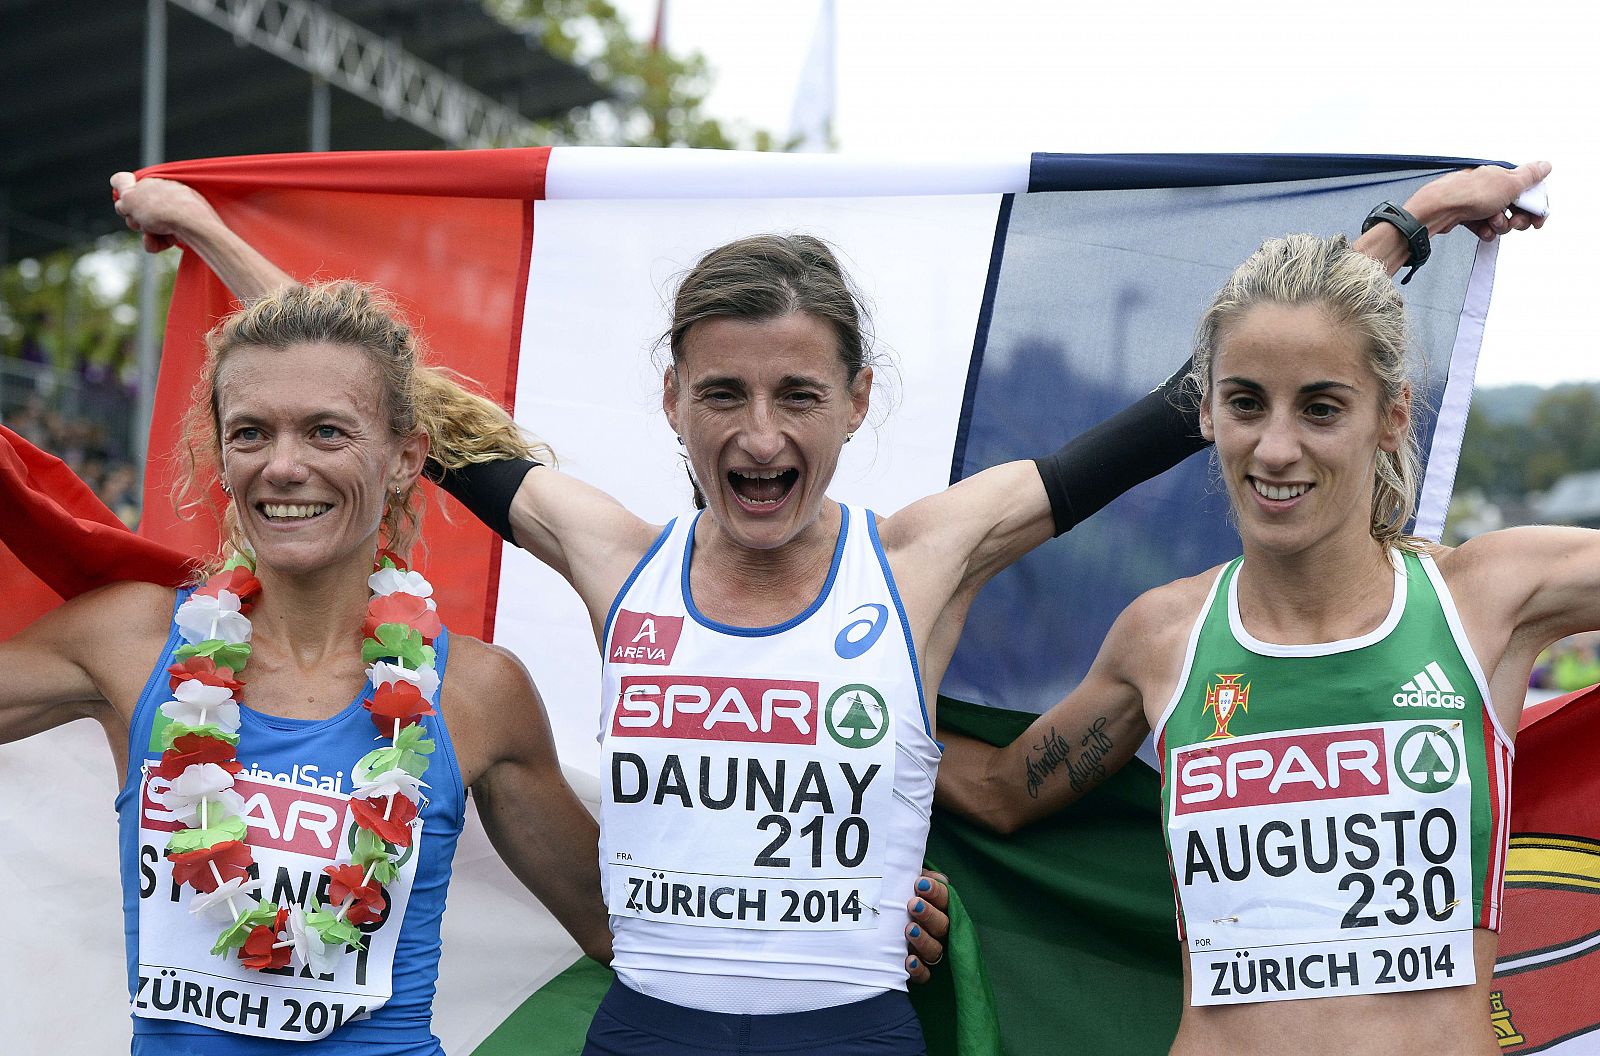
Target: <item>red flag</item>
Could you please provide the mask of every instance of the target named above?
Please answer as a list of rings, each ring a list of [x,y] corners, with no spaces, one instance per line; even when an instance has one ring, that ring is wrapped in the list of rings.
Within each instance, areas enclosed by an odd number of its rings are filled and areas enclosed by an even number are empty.
[[[1490,1010],[1500,1048],[1507,1053],[1542,1051],[1562,1040],[1600,1031],[1600,837],[1600,799],[1595,766],[1600,757],[1600,687],[1593,687],[1527,709],[1518,739],[1503,923]]]
[[[4,583],[4,604],[0,606],[0,639],[6,639],[66,599],[111,582],[137,580],[175,586],[187,579],[195,564],[182,553],[132,533],[62,461],[38,449],[11,430],[0,425],[0,564],[0,583]]]

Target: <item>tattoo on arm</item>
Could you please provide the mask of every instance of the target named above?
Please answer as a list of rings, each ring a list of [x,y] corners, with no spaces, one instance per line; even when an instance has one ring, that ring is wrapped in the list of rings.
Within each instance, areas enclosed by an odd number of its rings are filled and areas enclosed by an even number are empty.
[[[1100,716],[1091,724],[1081,739],[1075,759],[1071,743],[1052,726],[1043,739],[1025,759],[1025,773],[1028,793],[1031,798],[1037,799],[1046,780],[1064,766],[1072,791],[1083,794],[1106,777],[1105,759],[1112,749],[1113,743],[1105,731],[1108,719]]]

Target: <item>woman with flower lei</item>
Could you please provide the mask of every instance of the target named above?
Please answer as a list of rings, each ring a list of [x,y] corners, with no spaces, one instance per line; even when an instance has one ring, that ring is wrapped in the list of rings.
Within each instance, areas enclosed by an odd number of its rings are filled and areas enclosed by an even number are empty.
[[[225,910],[213,954],[236,950],[243,966],[258,971],[286,967],[293,960],[317,974],[328,974],[346,949],[362,949],[361,925],[380,921],[386,904],[382,886],[397,874],[395,858],[411,845],[429,759],[435,747],[418,720],[435,713],[430,703],[439,686],[431,644],[442,632],[427,580],[384,551],[368,583],[374,592],[363,627],[362,658],[371,663],[368,674],[374,692],[360,701],[388,746],[375,748],[353,765],[350,811],[357,832],[347,863],[326,866],[332,904],[252,900],[263,884],[249,874],[254,860],[247,839],[243,800],[232,785],[241,768],[237,755],[242,677],[251,652],[249,610],[261,587],[248,556],[235,556],[178,606],[174,619],[186,643],[173,654],[180,662],[168,668],[173,699],[161,706],[163,755],[151,772],[168,783],[160,801],[186,825],[173,834],[166,848],[174,881],[195,889],[194,910]]]
[[[126,777],[118,800],[135,1052],[276,1053],[315,1040],[319,1051],[419,1056],[441,1052],[429,1028],[445,890],[470,788],[486,830],[510,867],[594,957],[609,960],[609,937],[598,887],[595,822],[563,781],[541,702],[524,669],[507,652],[444,629],[425,578],[400,558],[416,535],[418,476],[430,449],[447,459],[452,436],[418,409],[454,400],[451,415],[501,424],[505,442],[527,447],[503,413],[420,366],[412,334],[368,290],[346,283],[281,289],[222,322],[208,337],[211,355],[186,427],[191,465],[216,466],[231,553],[202,584],[177,592],[147,583],[122,582],[74,598],[0,646],[0,741],[16,739],[86,715],[100,721]]]

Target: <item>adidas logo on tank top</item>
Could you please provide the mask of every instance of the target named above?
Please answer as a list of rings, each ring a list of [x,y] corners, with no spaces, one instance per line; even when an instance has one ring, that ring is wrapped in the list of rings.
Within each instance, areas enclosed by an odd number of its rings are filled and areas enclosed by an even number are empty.
[[[1466,698],[1456,692],[1448,677],[1437,662],[1433,661],[1402,685],[1399,692],[1394,695],[1393,702],[1397,707],[1428,708],[1463,710],[1466,706]]]

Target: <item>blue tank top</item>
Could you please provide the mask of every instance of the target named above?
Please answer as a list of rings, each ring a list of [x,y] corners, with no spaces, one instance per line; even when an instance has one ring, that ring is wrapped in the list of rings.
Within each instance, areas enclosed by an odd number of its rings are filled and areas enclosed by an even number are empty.
[[[420,720],[437,746],[430,759],[421,813],[423,825],[395,883],[385,888],[389,907],[381,921],[362,927],[367,951],[346,953],[331,976],[317,977],[297,967],[257,973],[209,952],[222,925],[187,912],[193,889],[174,885],[164,849],[169,833],[179,827],[150,796],[151,769],[162,753],[153,735],[160,706],[171,698],[166,670],[182,640],[175,625],[135,708],[130,727],[129,771],[117,800],[134,1056],[264,1056],[293,1053],[435,1056],[444,1052],[430,1028],[440,946],[440,926],[455,848],[464,820],[464,790],[449,735],[435,696],[435,713]],[[347,808],[351,765],[381,743],[363,703],[373,692],[370,681],[352,704],[324,721],[281,718],[242,707],[235,790],[244,797],[250,844],[264,883],[260,896],[285,904],[315,895],[327,902],[324,867],[345,859],[356,830]],[[437,671],[443,681],[450,645],[447,631],[435,641]]]

